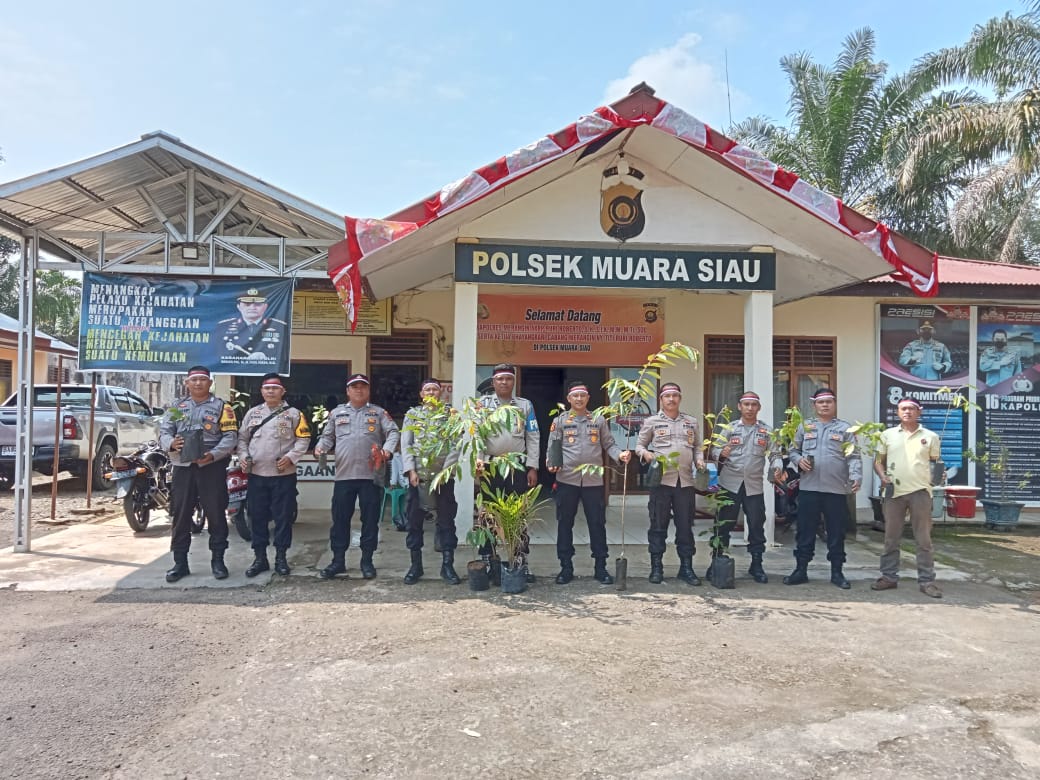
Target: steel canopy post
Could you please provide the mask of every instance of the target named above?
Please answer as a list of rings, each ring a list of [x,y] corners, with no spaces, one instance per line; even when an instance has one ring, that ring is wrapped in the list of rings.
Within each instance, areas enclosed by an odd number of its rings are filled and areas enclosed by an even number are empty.
[[[20,272],[21,286],[19,298],[18,371],[17,400],[16,453],[14,481],[14,531],[13,548],[15,552],[31,552],[31,516],[33,441],[32,407],[35,330],[34,297],[35,289],[35,274],[39,258],[39,230],[33,230],[30,235],[22,235],[22,251],[20,255]]]

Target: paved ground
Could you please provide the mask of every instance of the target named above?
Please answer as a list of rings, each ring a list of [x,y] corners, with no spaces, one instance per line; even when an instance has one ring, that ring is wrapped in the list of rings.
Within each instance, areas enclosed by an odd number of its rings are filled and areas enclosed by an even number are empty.
[[[192,576],[172,587],[160,581],[169,560],[164,526],[136,538],[122,520],[75,526],[36,540],[31,555],[0,554],[0,712],[0,754],[10,777],[210,778],[215,777],[555,777],[1032,778],[1040,775],[1040,688],[1035,653],[1040,644],[1040,559],[1029,545],[1037,531],[986,539],[940,546],[944,600],[926,599],[907,578],[895,592],[871,593],[879,536],[864,529],[850,549],[851,592],[831,587],[818,560],[810,585],[791,588],[778,581],[790,567],[789,549],[767,554],[771,583],[760,587],[744,576],[730,592],[677,584],[670,554],[665,585],[647,584],[645,547],[631,545],[628,591],[600,586],[589,578],[591,561],[579,560],[579,578],[569,586],[556,586],[553,547],[537,545],[531,558],[541,579],[524,594],[478,593],[439,582],[431,550],[425,580],[410,588],[399,581],[407,565],[402,534],[385,529],[377,581],[360,580],[352,551],[348,578],[318,581],[313,568],[324,563],[326,526],[321,515],[301,518],[293,551],[294,576],[243,579],[250,551],[240,539],[231,546],[232,579],[218,584],[207,573],[204,537],[196,542]],[[998,552],[1019,535],[1027,544],[1010,546],[1015,562],[1004,567]]]

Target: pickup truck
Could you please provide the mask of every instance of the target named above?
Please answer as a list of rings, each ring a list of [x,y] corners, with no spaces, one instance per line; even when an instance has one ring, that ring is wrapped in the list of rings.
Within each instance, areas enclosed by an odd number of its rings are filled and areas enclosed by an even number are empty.
[[[33,387],[33,470],[50,476],[53,472],[55,425],[60,425],[58,471],[66,471],[85,479],[87,471],[91,392],[90,385],[61,385],[60,423],[56,421],[57,384],[40,384]],[[111,459],[116,454],[129,454],[144,443],[158,438],[158,425],[163,410],[151,408],[140,396],[122,387],[98,385],[94,416],[94,437],[93,488],[102,490],[111,488],[113,483],[104,479],[104,473],[111,470]],[[17,454],[17,395],[12,395],[0,407],[0,490],[11,489],[14,477]]]

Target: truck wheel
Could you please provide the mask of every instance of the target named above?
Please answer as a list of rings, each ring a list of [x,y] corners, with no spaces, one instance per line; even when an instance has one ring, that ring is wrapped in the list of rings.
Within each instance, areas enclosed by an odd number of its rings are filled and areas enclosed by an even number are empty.
[[[109,490],[113,488],[115,483],[104,478],[104,474],[112,470],[112,460],[115,455],[115,450],[111,445],[106,443],[101,445],[93,461],[93,488],[96,490]]]
[[[147,529],[150,519],[150,509],[145,501],[140,502],[136,501],[136,490],[131,490],[123,499],[124,514],[130,527],[136,532],[142,532]]]

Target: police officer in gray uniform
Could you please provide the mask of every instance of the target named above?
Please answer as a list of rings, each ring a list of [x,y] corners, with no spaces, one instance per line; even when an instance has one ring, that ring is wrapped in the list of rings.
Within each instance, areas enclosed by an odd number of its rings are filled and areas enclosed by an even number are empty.
[[[540,433],[536,415],[533,406],[529,400],[514,395],[516,368],[510,364],[501,363],[494,367],[492,377],[495,393],[483,396],[480,400],[481,405],[489,409],[496,409],[502,406],[511,405],[519,409],[522,422],[511,430],[503,431],[487,440],[487,450],[477,462],[478,470],[483,468],[483,463],[492,457],[512,452],[523,453],[527,473],[514,471],[508,478],[496,474],[490,481],[491,490],[500,489],[506,492],[518,494],[537,485],[540,453]]]
[[[212,379],[209,370],[203,366],[194,366],[189,369],[186,383],[188,393],[165,412],[160,424],[159,445],[169,452],[172,466],[171,503],[172,527],[171,546],[175,566],[166,572],[166,581],[173,583],[190,573],[187,560],[191,542],[191,523],[197,502],[201,507],[208,524],[212,574],[217,580],[229,577],[223,554],[228,546],[226,460],[236,448],[238,433],[238,425],[233,409],[223,400],[211,394]]]
[[[454,568],[454,557],[458,542],[455,519],[458,511],[454,479],[447,480],[435,490],[430,491],[429,483],[436,474],[455,465],[459,458],[458,443],[445,440],[437,428],[436,422],[439,416],[451,414],[452,410],[440,401],[442,386],[435,378],[425,379],[420,389],[421,405],[412,408],[406,413],[401,435],[402,468],[409,481],[406,508],[407,528],[406,545],[410,552],[411,565],[404,578],[405,584],[414,584],[424,573],[422,568],[423,526],[426,514],[423,505],[422,494],[428,491],[436,507],[436,545],[442,552],[442,564],[440,575],[447,582],[458,585],[461,581]]]
[[[653,462],[657,456],[677,456],[677,465],[671,465],[663,471],[660,484],[650,489],[650,503],[648,541],[651,564],[649,583],[658,584],[663,581],[663,555],[665,551],[668,527],[673,515],[676,529],[675,542],[680,561],[677,577],[691,585],[698,586],[702,583],[691,566],[696,547],[691,525],[695,509],[695,498],[693,469],[702,470],[706,467],[701,447],[702,441],[697,419],[680,411],[681,389],[675,382],[665,382],[659,390],[660,411],[644,419],[637,438],[636,455],[644,462]]]
[[[579,501],[582,505],[589,531],[591,552],[595,561],[594,578],[602,584],[612,584],[613,579],[605,567],[608,554],[605,525],[606,524],[603,474],[578,470],[583,465],[602,466],[604,452],[613,460],[628,463],[631,452],[620,450],[615,441],[608,422],[604,417],[588,412],[589,391],[584,382],[570,382],[567,397],[571,409],[557,416],[550,429],[548,441],[547,469],[556,475],[556,493],[558,534],[557,549],[561,570],[556,579],[557,584],[567,584],[574,578],[573,559],[575,551],[573,543],[573,528]]]
[[[224,355],[237,357],[260,362],[272,362],[276,360],[285,346],[287,330],[285,321],[279,319],[265,316],[267,307],[267,299],[257,288],[250,288],[242,295],[238,296],[237,301],[239,316],[220,321],[217,330],[217,344],[222,346]]]
[[[738,513],[743,508],[748,530],[748,551],[751,557],[749,573],[757,583],[768,583],[762,562],[766,541],[764,528],[765,523],[764,473],[768,459],[774,477],[778,479],[783,467],[782,459],[771,451],[770,426],[758,419],[761,403],[757,393],[745,391],[738,400],[739,419],[725,424],[720,428],[719,433],[726,443],[712,448],[712,456],[719,464],[718,482],[721,489],[719,494],[732,502],[720,508],[718,514],[719,525],[715,530],[712,540],[713,567],[718,548],[716,538],[721,539],[721,550],[729,549],[731,531],[736,523]],[[713,569],[709,567],[706,577],[711,578]]]
[[[335,477],[331,515],[330,546],[333,555],[332,562],[318,573],[322,579],[329,579],[346,571],[345,558],[350,539],[350,524],[356,504],[360,504],[361,526],[361,552],[360,571],[366,580],[377,576],[372,557],[378,545],[378,527],[383,487],[374,481],[397,448],[400,436],[399,429],[386,410],[369,402],[370,384],[367,374],[357,373],[350,376],[347,382],[348,403],[337,406],[330,414],[314,452],[318,457],[335,451]]]
[[[296,463],[309,450],[311,433],[306,417],[297,409],[284,402],[286,386],[278,373],[268,373],[261,379],[261,392],[264,402],[250,409],[244,416],[238,442],[239,461],[249,474],[247,501],[254,560],[244,574],[251,578],[270,568],[267,556],[270,520],[274,519],[275,572],[286,577],[291,573],[286,556],[292,541],[292,527],[297,511],[297,484]]]
[[[951,354],[945,344],[933,338],[935,330],[933,324],[926,319],[917,330],[918,338],[908,342],[901,352],[899,358],[899,365],[909,368],[911,374],[916,377],[928,380],[937,380],[944,374],[949,372],[952,366]]]
[[[828,556],[831,566],[831,583],[840,588],[847,589],[851,586],[843,574],[843,565],[846,558],[844,545],[848,512],[847,495],[858,491],[862,481],[862,460],[855,448],[855,436],[848,431],[850,424],[836,416],[836,396],[831,388],[820,388],[812,395],[816,417],[805,420],[798,428],[789,456],[791,463],[796,464],[801,472],[795,549],[796,567],[792,573],[784,578],[784,585],[796,585],[808,582],[807,568],[815,553],[816,531],[821,513],[826,524]]]
[[[480,400],[481,405],[489,409],[496,409],[506,405],[518,408],[520,419],[512,429],[503,431],[489,438],[487,442],[487,452],[481,454],[477,462],[478,478],[482,472],[484,465],[490,458],[511,453],[522,453],[526,472],[513,470],[508,476],[498,473],[490,477],[488,484],[491,491],[500,490],[507,494],[520,494],[537,484],[540,453],[540,432],[534,408],[529,400],[514,395],[516,369],[512,364],[501,363],[494,366],[492,374],[493,394],[483,396]],[[526,557],[529,552],[529,541],[526,531],[522,539],[520,552],[528,583],[536,579],[527,568]],[[481,549],[481,554],[488,553],[490,549]]]

